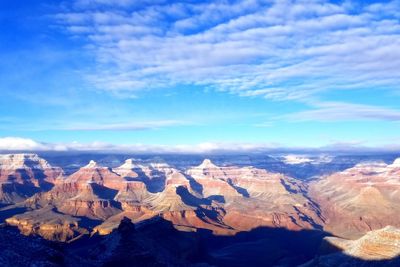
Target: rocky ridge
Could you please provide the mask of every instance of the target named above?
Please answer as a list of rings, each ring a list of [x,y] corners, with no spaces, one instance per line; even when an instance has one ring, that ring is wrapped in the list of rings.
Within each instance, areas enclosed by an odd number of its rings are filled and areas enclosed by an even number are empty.
[[[139,162],[128,158],[120,167],[110,168],[91,161],[71,175],[65,176],[61,168],[51,166],[48,162],[33,154],[1,156],[1,198],[5,206],[0,212],[11,212],[5,221],[9,226],[16,226],[24,235],[37,235],[49,240],[72,242],[84,236],[103,235],[109,234],[117,228],[123,218],[127,218],[136,224],[144,223],[155,218],[160,218],[170,222],[178,231],[195,232],[201,229],[210,231],[215,235],[231,236],[244,231],[251,231],[260,227],[281,228],[293,231],[308,229],[323,230],[347,239],[357,239],[369,232],[391,225],[399,228],[400,194],[400,159],[395,160],[392,164],[376,163],[362,163],[346,170],[322,177],[314,181],[306,183],[283,174],[270,172],[266,170],[253,167],[219,166],[207,158],[199,165],[183,170],[175,168],[160,160],[153,162]],[[326,241],[346,251],[350,242],[327,237]],[[353,257],[362,256],[349,250],[348,254]],[[25,189],[28,193],[33,188],[37,189],[31,194],[21,194]],[[365,239],[364,243],[373,245],[372,239]]]
[[[388,226],[381,229],[367,232],[365,235],[355,240],[351,240],[335,237],[325,237],[322,243],[321,248],[320,255],[310,262],[301,266],[305,267],[318,266],[324,267],[343,266],[399,266],[400,262],[400,229],[392,226]]]
[[[326,218],[325,229],[330,232],[336,235],[348,238],[357,238],[369,231],[379,229],[389,225],[400,227],[400,185],[400,159],[396,159],[392,164],[378,163],[373,162],[360,164],[341,172],[335,173],[326,177],[322,177],[310,185],[309,195],[320,205],[324,217]]]
[[[322,223],[317,206],[305,196],[306,187],[301,182],[286,176],[251,167],[219,167],[207,159],[202,163],[183,172],[159,160],[154,163],[143,163],[128,159],[119,167],[112,169],[91,161],[70,176],[58,180],[54,187],[45,192],[39,192],[28,198],[14,203],[13,207],[22,207],[29,210],[7,219],[7,224],[19,227],[24,234],[36,234],[52,240],[72,240],[86,232],[105,234],[109,233],[118,226],[121,219],[127,217],[136,223],[156,217],[160,217],[172,222],[177,229],[188,231],[197,231],[197,229],[207,229],[221,235],[231,235],[241,231],[247,231],[261,226],[282,227],[293,230],[316,228]],[[64,234],[59,233],[60,229],[64,229]],[[54,221],[54,227],[48,226]],[[47,229],[47,233],[42,229]]]
[[[18,202],[37,193],[37,192],[46,191],[53,187],[60,179],[61,181],[64,174],[61,168],[51,166],[47,161],[34,154],[8,154],[4,155],[0,155],[0,204],[8,204]]]

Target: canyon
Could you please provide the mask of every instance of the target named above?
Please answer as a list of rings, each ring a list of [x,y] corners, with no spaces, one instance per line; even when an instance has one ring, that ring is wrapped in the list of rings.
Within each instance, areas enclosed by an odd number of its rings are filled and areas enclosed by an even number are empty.
[[[54,242],[72,247],[81,244],[117,239],[112,242],[139,242],[149,254],[147,260],[163,266],[167,257],[171,266],[185,266],[188,262],[198,262],[192,258],[208,258],[207,264],[219,266],[245,266],[236,258],[242,253],[249,253],[248,257],[254,257],[253,252],[243,249],[244,245],[250,248],[264,247],[280,256],[276,259],[261,257],[259,262],[254,262],[254,266],[273,266],[278,263],[282,266],[334,266],[324,262],[339,263],[350,257],[356,260],[395,260],[399,252],[400,232],[400,158],[388,163],[380,161],[361,161],[341,168],[329,166],[327,173],[305,179],[290,175],[292,167],[301,168],[315,164],[310,160],[281,160],[289,169],[280,172],[273,168],[243,164],[216,163],[206,157],[197,165],[189,164],[185,166],[168,163],[160,158],[146,160],[126,158],[118,165],[109,166],[92,160],[72,171],[55,166],[36,154],[0,154],[0,217],[3,221],[0,232],[15,235],[16,228],[24,237],[18,237],[24,240],[31,238],[44,240],[34,242]],[[193,256],[177,259],[158,239],[154,232],[163,235],[158,228],[167,228],[167,239],[182,245],[180,253]],[[289,236],[299,248],[287,247],[280,236]],[[309,238],[307,250],[299,251],[304,235]],[[110,249],[107,260],[125,257]],[[164,255],[160,255],[149,248],[155,242]],[[86,266],[96,265],[96,260],[85,262]],[[224,244],[215,247],[203,243]],[[97,251],[98,247],[90,245],[90,250]],[[294,249],[296,257],[287,252]],[[321,164],[328,164],[325,157]],[[125,233],[121,238],[121,231]]]

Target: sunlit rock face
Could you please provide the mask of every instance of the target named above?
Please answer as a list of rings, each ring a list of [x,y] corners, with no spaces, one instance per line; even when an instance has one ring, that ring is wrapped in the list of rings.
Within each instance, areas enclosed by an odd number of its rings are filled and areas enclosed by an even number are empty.
[[[70,216],[58,212],[49,207],[45,208],[26,212],[26,213],[16,215],[10,218],[6,219],[7,224],[18,227],[21,233],[25,235],[38,235],[49,240],[55,240],[65,242],[73,239],[84,234],[88,234],[88,231],[84,228],[80,227],[81,219]]]
[[[142,161],[131,159],[127,159],[122,165],[112,170],[117,173],[129,181],[141,181],[145,183],[148,191],[154,193],[160,192],[164,189],[167,176],[168,176],[177,171],[161,159],[157,158],[150,161]]]
[[[115,197],[115,201],[116,200],[123,203],[127,203],[127,204],[131,203],[132,205],[141,203],[151,195],[148,191],[146,186],[143,182],[139,181],[127,181],[123,183],[123,187],[120,189]]]
[[[127,159],[122,165],[118,167],[113,169],[113,171],[123,177],[137,178],[139,175],[133,170],[137,167],[133,160],[134,159]]]
[[[392,226],[387,226],[387,227],[377,230],[367,232],[364,236],[356,240],[345,240],[338,238],[333,237],[329,237],[325,238],[327,242],[334,246],[341,248],[344,253],[351,256],[362,259],[367,260],[383,260],[392,259],[396,257],[400,256],[400,229]]]
[[[126,217],[131,218],[134,222],[138,222],[159,216],[171,221],[185,229],[196,229],[200,227],[210,229],[217,228],[206,215],[199,219],[194,211],[204,204],[191,195],[188,191],[189,183],[185,176],[178,171],[165,164],[157,163],[141,166],[141,170],[149,175],[145,181],[130,179],[137,177],[131,169],[136,168],[128,159],[122,166],[113,170],[99,165],[93,161],[57,184],[49,191],[36,194],[25,201],[23,206],[34,209],[35,213],[29,212],[9,218],[7,222],[11,225],[18,226],[22,232],[36,234],[49,239],[57,240],[62,237],[62,241],[76,237],[70,233],[77,232],[73,229],[82,227],[81,218],[86,218],[98,224],[94,231],[101,234],[106,234],[113,230],[118,225],[121,218]],[[163,190],[159,192],[149,192],[145,183],[163,176],[162,184]],[[76,221],[70,228],[58,225],[61,217],[57,214],[68,216]],[[31,229],[49,229],[53,217],[54,219],[54,229],[63,230],[64,234],[53,234],[42,231],[35,231]],[[42,213],[48,215],[44,217],[33,216],[37,213]],[[25,225],[24,229],[21,225]]]
[[[390,266],[392,267],[399,266],[400,262],[400,229],[392,226],[388,226],[381,229],[370,231],[358,239],[352,240],[335,237],[325,237],[321,245],[320,255],[308,263],[301,266],[306,267],[319,266],[323,267],[346,266]]]
[[[304,195],[306,186],[299,182],[286,176],[251,167],[246,167],[240,168],[235,166],[223,167],[217,166],[206,158],[199,166],[189,169],[186,173],[193,178],[204,197],[218,199],[222,202],[225,213],[223,217],[223,222],[236,230],[249,230],[260,226],[283,227],[290,229],[312,228],[317,227],[321,224],[323,219],[319,215],[319,211],[317,206]]]
[[[241,231],[247,231],[261,226],[280,227],[295,230],[306,228],[319,228],[323,221],[319,214],[318,206],[305,196],[307,186],[292,178],[252,167],[241,167],[231,166],[219,167],[206,158],[203,163],[184,172],[174,168],[160,160],[153,162],[138,162],[128,158],[120,167],[112,169],[92,161],[68,177],[57,182],[50,191],[37,193],[23,202],[24,207],[48,214],[47,218],[60,214],[77,221],[67,229],[56,224],[54,229],[64,229],[64,235],[46,234],[41,230],[34,233],[51,239],[60,236],[74,238],[75,229],[83,227],[79,218],[86,218],[98,225],[92,225],[92,231],[101,234],[107,234],[117,227],[121,218],[126,217],[137,223],[155,217],[160,217],[172,222],[176,228],[186,231],[197,231],[197,229],[207,229],[218,235],[232,235]],[[42,221],[40,217],[28,212],[21,216],[15,216],[9,219],[10,224],[22,226],[27,222],[26,218],[32,217],[29,224],[37,227],[43,224],[49,229],[49,220]],[[50,207],[52,212],[46,212]],[[25,233],[30,232],[24,228]]]
[[[35,211],[15,216],[7,220],[7,223],[18,226],[22,230],[21,225],[28,225],[27,230],[25,228],[21,231],[28,233],[30,228],[35,229],[42,229],[36,231],[32,230],[32,233],[51,240],[65,241],[75,238],[77,234],[84,233],[89,234],[88,225],[97,222],[97,224],[104,220],[121,212],[121,205],[113,199],[118,192],[117,188],[123,188],[125,180],[118,175],[112,172],[109,168],[100,166],[92,160],[88,165],[84,166],[75,173],[58,183],[49,191],[36,194],[23,202],[24,206]],[[51,234],[54,230],[58,234]],[[44,216],[36,216],[37,213]],[[64,218],[66,223],[63,223]]]
[[[119,167],[112,169],[92,161],[65,179],[60,179],[52,189],[47,192],[41,192],[25,200],[23,206],[41,213],[48,214],[47,218],[60,214],[76,220],[68,229],[56,224],[55,229],[64,229],[64,235],[46,234],[42,231],[34,232],[47,238],[74,237],[71,233],[82,226],[78,218],[85,218],[99,223],[93,230],[98,233],[105,234],[117,227],[121,218],[126,217],[137,223],[155,217],[161,217],[172,222],[179,230],[194,231],[200,228],[210,230],[216,234],[234,234],[240,231],[247,231],[261,226],[280,227],[294,230],[319,227],[323,220],[319,215],[318,207],[305,196],[306,186],[300,182],[286,176],[251,167],[240,168],[235,166],[219,167],[206,158],[203,163],[184,172],[177,170],[159,159],[155,162],[137,162],[129,158]],[[28,212],[23,216],[14,216],[8,221],[14,225],[26,225],[26,218],[32,217],[29,225],[39,226],[45,224],[45,229],[49,229],[49,220],[42,221],[41,217]],[[46,212],[50,207],[53,212]],[[30,232],[24,228],[25,233]]]
[[[336,173],[327,177],[323,177],[310,185],[310,195],[321,207],[322,212],[326,219],[325,229],[339,236],[354,238],[361,236],[368,231],[381,228],[390,225],[400,227],[400,161],[398,158],[393,164],[375,163],[367,163],[359,164],[354,167],[341,172]]]
[[[172,222],[179,230],[192,231],[199,229],[207,229],[216,234],[231,235],[241,231],[249,231],[258,227],[286,228],[290,230],[313,229],[324,229],[339,236],[355,238],[372,229],[379,229],[387,225],[398,226],[399,220],[396,215],[399,210],[400,191],[398,178],[400,173],[399,159],[390,164],[378,163],[362,164],[309,183],[303,182],[285,175],[253,167],[219,166],[206,158],[200,165],[181,170],[177,169],[160,160],[153,162],[128,159],[120,166],[112,169],[92,161],[67,177],[62,178],[62,169],[52,167],[45,161],[34,155],[26,156],[6,156],[14,160],[3,161],[3,169],[10,170],[28,166],[33,170],[45,170],[46,175],[39,179],[28,176],[30,180],[54,181],[54,186],[47,191],[43,190],[26,199],[16,194],[19,186],[24,185],[23,181],[2,183],[3,192],[10,192],[3,199],[19,199],[19,206],[30,210],[39,211],[51,208],[50,217],[57,213],[71,217],[78,222],[76,227],[103,234],[108,233],[118,225],[121,218],[126,217],[137,223],[156,217],[160,217]],[[32,225],[41,225],[40,216],[34,216]],[[90,223],[84,226],[79,218],[87,218]],[[28,165],[26,158],[34,159],[36,163]],[[44,235],[50,238],[58,235]]]
[[[61,168],[51,166],[47,161],[41,158],[35,154],[9,154],[7,155],[0,155],[0,182],[13,182],[22,184],[27,183],[31,183],[36,186],[40,186],[44,182],[53,183],[64,173]]]
[[[62,180],[63,172],[61,168],[51,166],[47,161],[34,154],[8,154],[6,155],[0,155],[0,203],[5,203],[10,204],[20,202],[38,192],[50,190],[58,180]]]
[[[65,242],[81,242],[85,244],[90,240],[119,243],[118,226],[131,222],[127,229],[135,233],[132,238],[136,238],[142,232],[131,229],[141,229],[158,221],[166,222],[173,230],[167,246],[178,244],[177,235],[181,238],[192,237],[196,240],[217,240],[216,244],[228,242],[229,246],[218,249],[212,248],[208,257],[210,265],[225,262],[225,266],[235,266],[234,261],[230,255],[241,255],[271,249],[277,254],[269,254],[285,266],[298,266],[287,260],[292,253],[305,266],[348,266],[342,264],[349,262],[355,266],[361,262],[376,261],[393,264],[388,266],[398,266],[400,237],[399,230],[399,195],[400,159],[390,163],[365,163],[356,165],[352,168],[307,182],[296,179],[284,174],[272,172],[251,166],[218,165],[206,158],[200,165],[186,168],[169,165],[161,160],[153,162],[128,159],[120,167],[110,168],[92,161],[65,178],[61,169],[52,167],[44,160],[33,155],[28,157],[37,160],[29,165],[25,157],[19,156],[12,160],[2,161],[2,170],[16,170],[26,168],[32,170],[44,170],[45,176],[19,176],[12,182],[3,178],[1,185],[4,199],[10,200],[9,204],[0,206],[0,216],[6,222],[2,226],[29,236],[39,236],[49,240]],[[307,237],[311,239],[313,253],[304,255],[285,251],[292,248],[294,239],[301,244],[307,243]],[[157,241],[151,244],[135,243],[152,247],[165,237],[164,232],[157,228],[152,228],[148,231],[154,234]],[[39,190],[32,195],[21,195],[19,190],[26,190],[26,181],[37,181],[28,183]],[[294,238],[282,247],[281,235]],[[52,182],[52,186],[47,189],[40,187],[43,181]],[[332,232],[337,237],[325,237],[331,234],[321,230]],[[254,242],[255,235],[262,239]]]
[[[85,217],[96,220],[104,220],[120,212],[120,205],[114,199],[118,192],[118,189],[122,189],[126,184],[124,179],[110,170],[109,168],[100,166],[92,160],[90,163],[68,177],[61,183],[58,184],[48,192],[36,195],[32,197],[25,202],[29,207],[46,207],[48,204],[54,206],[59,212],[74,216]]]
[[[112,171],[110,168],[101,166],[92,160],[85,166],[80,169],[76,172],[69,176],[66,180],[67,182],[80,184],[89,183],[94,183],[100,185],[117,190],[121,188],[125,179],[118,174]]]

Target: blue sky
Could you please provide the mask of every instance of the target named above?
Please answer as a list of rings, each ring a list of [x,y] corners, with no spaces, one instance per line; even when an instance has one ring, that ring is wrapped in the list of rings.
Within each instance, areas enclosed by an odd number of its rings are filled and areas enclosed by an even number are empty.
[[[154,0],[150,1],[119,0],[25,1],[1,0],[0,8],[0,149],[46,149],[50,150],[89,149],[109,149],[199,151],[280,147],[399,147],[400,141],[400,1],[173,1]]]

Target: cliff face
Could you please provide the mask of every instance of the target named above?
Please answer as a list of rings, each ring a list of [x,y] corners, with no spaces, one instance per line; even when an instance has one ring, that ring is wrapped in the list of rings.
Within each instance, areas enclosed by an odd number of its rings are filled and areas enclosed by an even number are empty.
[[[194,179],[204,197],[220,198],[225,212],[223,219],[224,223],[236,230],[241,231],[246,231],[260,226],[277,227],[283,227],[294,230],[297,229],[317,227],[323,223],[318,206],[305,196],[306,186],[300,182],[281,174],[273,173],[263,170],[251,167],[245,167],[241,168],[233,166],[229,167],[218,167],[209,160],[205,160],[202,164],[187,171],[187,174]]]
[[[32,184],[36,186],[40,186],[47,182],[54,184],[57,178],[63,175],[63,172],[61,168],[51,166],[47,161],[41,158],[35,154],[10,154],[6,155],[0,155],[0,182],[13,182],[21,184]]]
[[[400,209],[400,181],[399,183],[400,172],[399,159],[392,164],[375,163],[359,164],[352,168],[321,178],[310,186],[310,195],[321,207],[323,215],[327,218],[325,226],[326,230],[340,236],[352,238],[357,238],[364,234],[368,231],[382,228],[388,225],[400,227],[400,219],[399,215]]]
[[[23,235],[38,235],[49,240],[55,240],[63,242],[69,241],[84,234],[88,234],[88,231],[84,228],[80,226],[82,219],[76,218],[60,213],[48,207],[47,208],[31,211],[22,214],[16,215],[5,220],[8,225],[19,227],[18,228]]]
[[[64,240],[75,238],[78,228],[83,227],[80,218],[86,218],[98,224],[85,229],[102,234],[107,234],[117,227],[122,218],[126,217],[137,223],[155,217],[161,217],[173,223],[177,229],[188,231],[197,231],[197,229],[208,229],[217,234],[231,235],[241,231],[247,231],[261,226],[282,227],[294,230],[317,227],[322,221],[318,214],[318,209],[304,194],[307,187],[300,182],[285,176],[250,167],[243,168],[233,167],[219,167],[206,159],[201,165],[189,169],[184,173],[162,162],[140,164],[128,159],[122,166],[112,169],[101,166],[93,161],[68,177],[58,181],[51,190],[36,194],[24,201],[21,205],[34,210],[11,218],[7,222],[20,228],[22,232],[37,234],[49,239],[60,239]],[[64,215],[67,223],[68,227],[61,223]],[[47,214],[44,219],[35,213]],[[51,229],[52,217],[56,223]]]
[[[92,161],[68,177],[61,179],[63,173],[61,169],[52,167],[44,160],[35,155],[11,156],[3,156],[1,168],[10,174],[24,168],[32,170],[31,176],[18,176],[13,180],[8,176],[2,179],[0,197],[7,203],[19,202],[17,206],[27,208],[28,212],[14,216],[7,221],[10,225],[18,225],[23,232],[37,234],[50,239],[72,240],[83,228],[88,232],[107,234],[117,227],[122,218],[126,217],[137,223],[156,217],[160,217],[172,222],[180,230],[193,231],[204,228],[221,235],[232,235],[242,231],[249,231],[258,227],[286,228],[290,230],[313,229],[323,229],[340,236],[355,238],[370,230],[379,229],[387,225],[398,226],[400,220],[397,215],[400,210],[400,184],[398,180],[400,169],[398,161],[391,164],[362,164],[309,183],[303,182],[279,173],[273,173],[253,167],[219,166],[206,159],[202,164],[183,171],[176,169],[161,161],[146,164],[128,160],[120,167],[112,169]],[[55,186],[46,190],[39,185],[53,181]],[[39,191],[31,192],[29,188],[35,188]],[[40,169],[41,176],[35,176]],[[35,214],[47,215],[42,217]],[[33,187],[26,187],[27,183]],[[66,224],[62,223],[64,217]]]
[[[248,230],[261,226],[285,227],[290,229],[311,228],[316,225],[319,219],[313,205],[303,196],[304,186],[282,175],[269,173],[255,168],[219,167],[207,159],[200,165],[183,173],[161,162],[145,164],[138,164],[128,159],[123,165],[113,170],[99,165],[94,160],[65,179],[59,180],[51,190],[37,194],[24,201],[24,206],[43,214],[47,213],[48,218],[56,218],[58,222],[62,219],[56,213],[74,218],[86,218],[101,222],[93,231],[104,234],[108,233],[117,226],[122,217],[127,217],[137,222],[158,216],[170,221],[179,229],[187,231],[195,231],[200,228],[212,230],[216,234],[233,234],[239,231]],[[23,232],[38,234],[50,239],[66,239],[75,237],[74,232],[78,225],[69,228],[59,223],[51,230],[49,221],[29,212],[19,216],[15,216],[7,220],[9,224],[18,225]],[[64,235],[53,233],[64,230]],[[47,212],[50,206],[54,212]],[[161,187],[161,191],[153,190]],[[33,231],[28,229],[43,229]],[[42,162],[42,168],[46,164]]]
[[[69,176],[66,180],[67,182],[81,184],[89,183],[93,183],[107,187],[112,189],[119,190],[123,185],[125,179],[111,169],[107,167],[100,166],[96,162],[92,160],[85,166],[80,169],[76,172]]]
[[[146,184],[147,190],[153,193],[160,192],[164,190],[166,178],[177,171],[159,158],[152,161],[142,162],[144,161],[137,161],[137,162],[132,159],[127,159],[124,164],[112,170],[119,175],[129,181],[141,181]]]
[[[61,168],[51,166],[47,161],[34,154],[8,154],[6,155],[0,155],[0,203],[7,204],[13,204],[22,201],[38,192],[49,190],[57,181],[62,179],[63,173]]]
[[[313,258],[326,230],[338,237],[325,237],[318,255],[304,266],[345,266],[348,261],[354,266],[370,262],[379,264],[374,266],[399,266],[400,244],[399,224],[400,220],[400,160],[390,164],[376,163],[360,164],[346,170],[308,182],[301,181],[280,173],[274,173],[254,167],[218,166],[209,160],[183,171],[160,161],[143,163],[127,160],[122,166],[113,169],[100,165],[93,161],[64,179],[62,170],[51,166],[44,160],[34,155],[13,157],[8,155],[1,165],[2,175],[0,197],[6,205],[0,208],[1,218],[5,218],[6,225],[14,227],[25,235],[42,237],[46,239],[65,243],[78,242],[91,247],[91,259],[83,265],[116,264],[121,259],[131,261],[132,257],[123,255],[132,249],[144,264],[186,264],[186,255],[191,253],[191,246],[196,246],[198,241],[204,242],[200,252],[209,265],[235,266],[237,260],[243,267],[249,258],[255,258],[257,263],[264,261],[289,266],[298,266],[292,262],[305,262]],[[312,256],[301,247],[308,239],[312,240]],[[141,236],[147,225],[152,225],[146,233],[153,237]],[[22,170],[32,170],[26,175],[17,174]],[[282,236],[293,238],[287,242],[282,240]],[[271,250],[271,254],[259,256]],[[182,253],[178,258],[173,253]],[[47,189],[42,185],[51,184]],[[183,246],[175,250],[175,245]],[[3,259],[0,252],[0,264]]]

